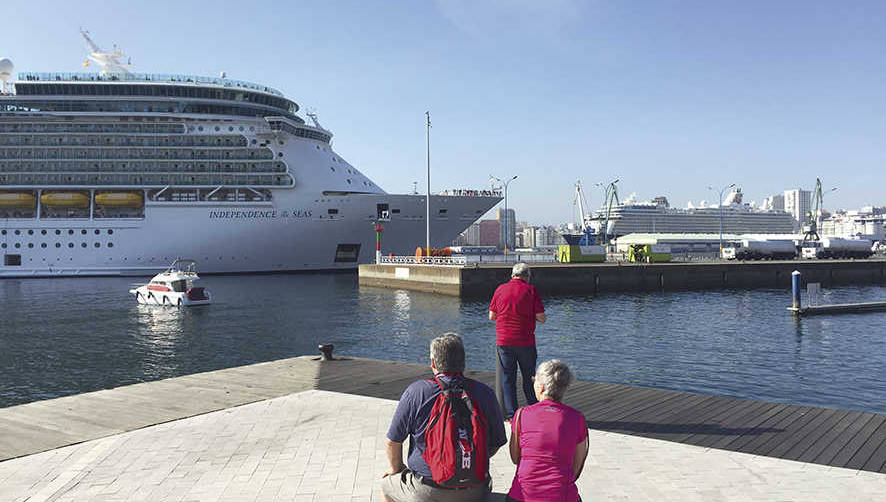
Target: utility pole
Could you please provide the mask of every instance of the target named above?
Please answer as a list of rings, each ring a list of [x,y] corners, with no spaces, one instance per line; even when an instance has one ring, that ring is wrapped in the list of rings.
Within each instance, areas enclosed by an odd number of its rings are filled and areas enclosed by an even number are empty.
[[[507,253],[508,247],[508,220],[509,216],[508,209],[508,185],[519,176],[515,175],[506,181],[490,175],[491,180],[498,181],[502,185],[504,192],[504,231],[503,229],[504,237],[504,252]]]
[[[430,257],[430,200],[431,196],[430,181],[430,129],[431,127],[429,111],[426,111],[427,127],[427,188],[426,211],[426,256]]]

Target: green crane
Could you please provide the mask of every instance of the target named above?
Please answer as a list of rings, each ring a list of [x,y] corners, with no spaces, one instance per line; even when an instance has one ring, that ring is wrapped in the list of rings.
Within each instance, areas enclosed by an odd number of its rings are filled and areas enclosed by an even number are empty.
[[[823,201],[823,197],[821,181],[817,177],[815,186],[810,203],[810,209],[806,214],[806,223],[803,227],[803,241],[816,241],[820,240],[819,229],[820,231],[821,216]]]
[[[605,214],[605,218],[601,234],[602,234],[602,244],[607,245],[609,233],[609,226],[610,216],[613,204],[613,202],[617,205],[619,202],[616,184],[620,180],[616,179],[607,186],[604,191],[604,202],[606,210]]]

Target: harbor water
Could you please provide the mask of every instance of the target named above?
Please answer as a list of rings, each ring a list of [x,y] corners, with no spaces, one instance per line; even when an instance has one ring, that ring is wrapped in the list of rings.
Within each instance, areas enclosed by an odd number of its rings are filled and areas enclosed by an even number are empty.
[[[213,305],[184,309],[141,306],[128,293],[132,278],[0,279],[0,407],[193,373],[315,353],[319,343],[335,343],[337,354],[420,363],[427,362],[429,339],[449,330],[464,335],[470,368],[493,370],[494,325],[487,319],[488,303],[417,292],[360,287],[354,274],[296,275],[210,276],[201,281],[213,293]],[[536,330],[540,360],[558,358],[570,363],[581,379],[771,401],[886,413],[886,313],[836,315],[797,319],[786,311],[792,300],[788,290],[729,290],[560,297],[544,297],[549,321]],[[831,303],[886,299],[886,287],[866,286],[822,290],[822,302]]]

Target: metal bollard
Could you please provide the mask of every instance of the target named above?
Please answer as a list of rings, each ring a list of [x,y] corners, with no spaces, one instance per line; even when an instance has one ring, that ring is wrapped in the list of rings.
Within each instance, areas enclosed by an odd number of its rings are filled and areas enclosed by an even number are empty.
[[[801,273],[796,270],[792,272],[792,309],[798,311],[801,307],[801,291],[800,287],[801,279]]]
[[[322,353],[321,361],[330,361],[335,360],[332,353],[334,348],[334,344],[322,344],[317,347]]]

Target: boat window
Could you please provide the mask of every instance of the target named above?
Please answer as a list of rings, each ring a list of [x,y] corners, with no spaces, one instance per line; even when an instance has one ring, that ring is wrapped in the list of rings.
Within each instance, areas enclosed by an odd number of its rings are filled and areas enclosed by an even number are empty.
[[[17,254],[4,254],[4,266],[21,266],[21,255]]]
[[[177,280],[179,281],[175,281],[171,282],[171,287],[173,291],[178,292],[184,292],[186,289],[186,281],[184,280]]]

